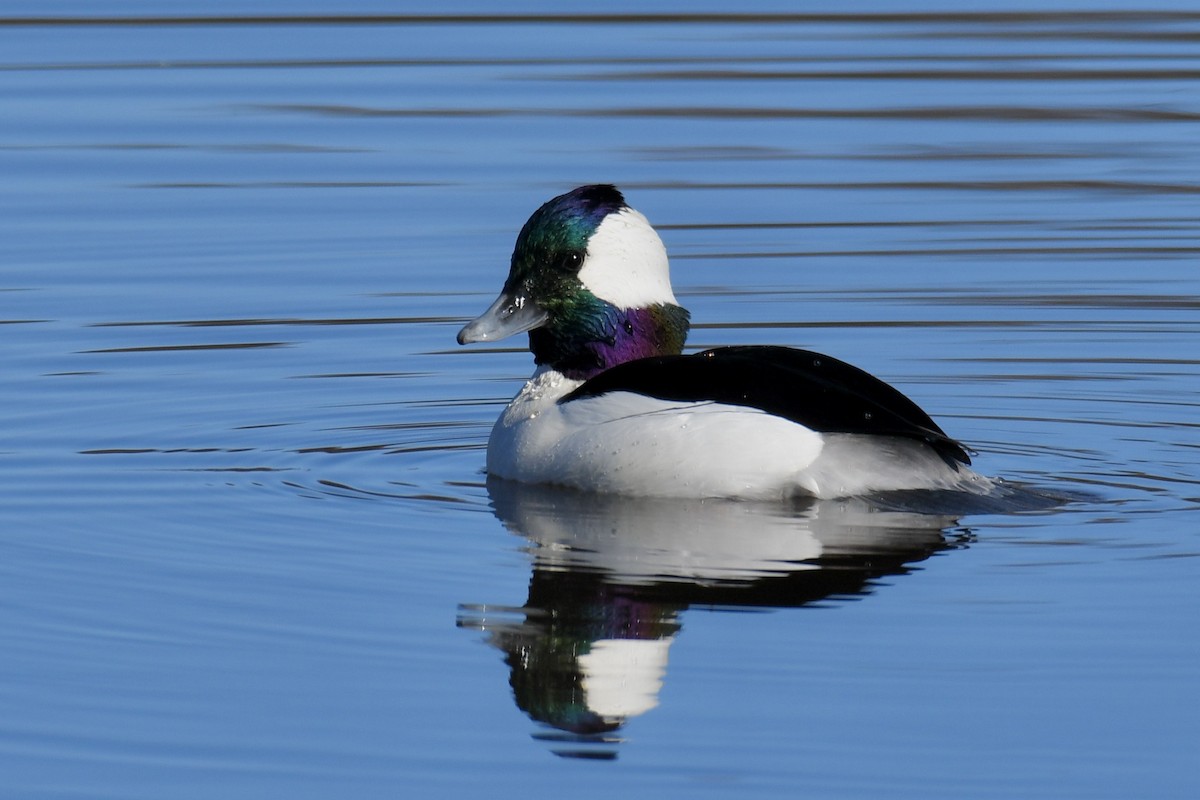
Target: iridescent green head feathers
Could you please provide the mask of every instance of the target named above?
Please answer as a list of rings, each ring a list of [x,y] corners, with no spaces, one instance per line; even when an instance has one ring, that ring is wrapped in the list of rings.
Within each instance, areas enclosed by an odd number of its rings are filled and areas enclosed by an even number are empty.
[[[500,297],[483,315],[463,328],[458,337],[460,343],[491,341],[524,331],[530,331],[530,347],[538,364],[547,364],[572,377],[588,377],[624,361],[645,356],[680,353],[688,330],[688,312],[677,305],[670,286],[667,256],[661,240],[643,215],[627,206],[621,193],[612,185],[588,185],[559,196],[542,205],[522,227],[513,252],[509,274]]]

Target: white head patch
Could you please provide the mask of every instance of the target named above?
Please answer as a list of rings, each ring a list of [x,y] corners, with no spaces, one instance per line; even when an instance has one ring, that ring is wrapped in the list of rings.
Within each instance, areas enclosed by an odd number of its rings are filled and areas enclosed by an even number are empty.
[[[584,286],[596,296],[622,309],[634,308],[666,303],[677,304],[671,287],[667,254],[662,241],[645,216],[633,209],[626,208],[607,215],[588,241],[586,259],[578,275]]]

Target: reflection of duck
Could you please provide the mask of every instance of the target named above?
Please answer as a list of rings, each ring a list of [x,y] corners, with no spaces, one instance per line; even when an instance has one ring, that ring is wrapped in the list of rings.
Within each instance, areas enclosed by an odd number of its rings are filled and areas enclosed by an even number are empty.
[[[786,347],[725,347],[682,356],[690,317],[673,296],[664,245],[645,217],[628,206],[615,186],[582,186],[547,202],[532,215],[519,233],[504,288],[491,307],[457,334],[461,344],[496,340],[526,331],[538,369],[496,422],[487,449],[488,474],[528,483],[545,483],[627,495],[779,499],[791,496],[839,497],[903,489],[951,489],[986,495],[995,484],[969,469],[969,454],[912,401],[880,379],[829,356]]]
[[[869,593],[873,578],[906,573],[907,565],[956,544],[943,531],[954,522],[952,517],[877,510],[860,500],[826,500],[786,506],[715,500],[682,501],[579,493],[492,479],[488,485],[496,512],[506,527],[528,539],[534,565],[526,605],[516,610],[463,605],[459,625],[488,632],[490,643],[505,652],[515,701],[530,717],[558,731],[544,734],[562,755],[613,757],[621,725],[656,706],[667,666],[669,648],[680,629],[679,613],[696,604],[726,607],[792,607],[831,597]]]

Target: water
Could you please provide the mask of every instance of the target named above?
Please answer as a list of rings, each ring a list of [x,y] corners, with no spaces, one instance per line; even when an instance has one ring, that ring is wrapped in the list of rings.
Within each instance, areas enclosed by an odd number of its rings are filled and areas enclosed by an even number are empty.
[[[106,3],[101,23],[92,4],[11,2],[0,15],[0,318],[7,348],[0,391],[0,781],[6,797],[332,797],[577,795],[904,797],[1194,797],[1197,744],[1197,570],[1200,182],[1200,16],[1185,5],[1071,4],[1060,12],[976,13],[939,5],[803,14],[772,3],[734,14],[629,6],[571,18],[554,5],[344,6],[331,18],[320,5]],[[981,471],[1080,499],[1050,510],[941,516],[834,502],[782,509],[743,504],[626,503],[487,484],[481,470],[489,425],[532,367],[519,342],[460,350],[452,338],[499,290],[516,230],[537,204],[575,184],[612,180],[660,229],[672,255],[677,293],[697,324],[689,346],[775,342],[826,351],[895,383],[974,449]]]

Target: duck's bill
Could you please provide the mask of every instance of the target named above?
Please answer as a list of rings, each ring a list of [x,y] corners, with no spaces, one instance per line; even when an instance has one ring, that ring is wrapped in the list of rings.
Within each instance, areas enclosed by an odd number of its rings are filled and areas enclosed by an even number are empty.
[[[458,344],[465,344],[499,340],[515,334],[531,330],[541,326],[546,322],[549,314],[523,295],[504,291],[484,313],[461,329],[457,337]]]

